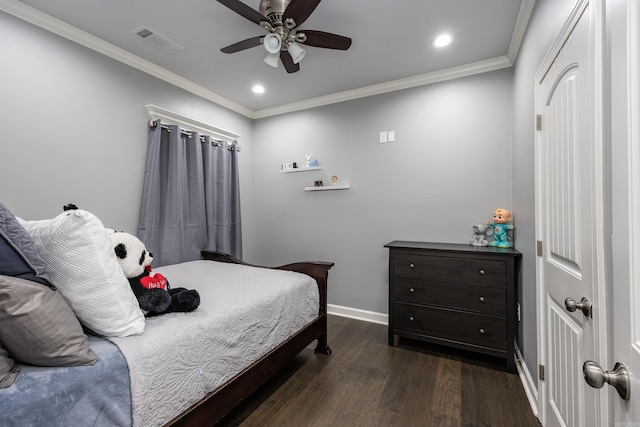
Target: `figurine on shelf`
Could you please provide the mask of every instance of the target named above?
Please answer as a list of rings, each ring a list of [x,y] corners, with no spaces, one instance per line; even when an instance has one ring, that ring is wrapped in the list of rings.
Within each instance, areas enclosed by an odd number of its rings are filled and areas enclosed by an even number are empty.
[[[338,179],[339,178],[335,175],[334,174],[331,178],[332,180],[332,184],[333,186],[337,185]]]
[[[315,167],[319,166],[319,163],[317,159],[313,158],[311,154],[306,154],[307,164],[306,162],[306,167]]]
[[[491,226],[484,224],[479,224],[477,225],[473,225],[473,231],[474,235],[472,239],[469,240],[469,244],[475,246],[488,246],[489,243],[486,237],[493,235],[493,229]]]
[[[509,237],[509,230],[512,230],[516,227],[510,223],[511,219],[511,215],[510,210],[499,208],[494,211],[492,220],[485,223],[494,229],[494,241],[489,244],[489,246],[494,246],[502,248],[508,248],[512,247]]]

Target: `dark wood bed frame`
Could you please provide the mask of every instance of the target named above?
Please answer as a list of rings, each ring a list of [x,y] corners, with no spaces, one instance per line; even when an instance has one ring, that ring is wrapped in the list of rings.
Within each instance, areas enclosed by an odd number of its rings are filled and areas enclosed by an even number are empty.
[[[293,271],[309,275],[316,280],[318,286],[320,298],[319,314],[317,318],[301,330],[223,385],[211,392],[201,400],[169,422],[167,426],[177,427],[212,426],[218,422],[281,369],[299,353],[315,340],[317,340],[316,352],[328,355],[332,352],[327,343],[327,284],[328,272],[334,264],[330,262],[299,262],[278,267],[261,267],[283,270]],[[203,251],[202,259],[260,267],[245,263],[227,254]]]

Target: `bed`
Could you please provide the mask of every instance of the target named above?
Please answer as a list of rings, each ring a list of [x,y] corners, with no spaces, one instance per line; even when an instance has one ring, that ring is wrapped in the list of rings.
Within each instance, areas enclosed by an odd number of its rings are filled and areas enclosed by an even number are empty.
[[[250,266],[225,254],[203,252],[203,260],[156,269],[176,283],[195,287],[201,295],[204,304],[192,313],[174,313],[147,319],[145,332],[140,335],[107,339],[90,336],[89,343],[98,356],[96,365],[77,367],[40,367],[24,365],[14,387],[0,391],[0,424],[7,426],[69,425],[136,426],[166,425],[173,426],[213,426],[313,341],[317,340],[316,352],[330,354],[327,337],[326,297],[327,274],[333,263],[319,262],[294,263],[273,269]],[[300,283],[298,298],[288,296],[285,289],[260,292],[259,288],[269,286],[269,280],[284,278],[293,283]],[[215,273],[217,283],[195,283],[211,272]],[[238,304],[229,302],[250,291],[253,297]],[[128,382],[114,373],[116,361],[128,377]],[[251,313],[257,307],[262,307],[267,315],[259,316]],[[300,310],[293,307],[301,299],[309,299]],[[208,304],[209,298],[218,298],[224,295],[226,300]],[[222,313],[209,313],[213,308],[220,309]],[[308,292],[309,285],[315,287],[314,292]],[[218,329],[226,330],[226,334],[219,333]]]
[[[137,316],[120,325],[107,323],[116,333],[85,336],[88,321],[82,321],[83,311],[63,288],[56,290],[23,277],[0,276],[0,369],[5,360],[25,358],[28,362],[19,362],[0,378],[0,386],[7,377],[13,384],[0,390],[0,426],[56,426],[79,425],[106,426],[213,426],[309,345],[317,341],[316,352],[328,355],[332,352],[327,343],[327,278],[333,262],[304,262],[269,268],[247,264],[226,254],[203,251],[202,259],[153,269],[167,277],[172,286],[197,289],[201,296],[201,306],[191,313],[171,313],[144,319],[143,332],[136,329]],[[65,361],[66,366],[33,366],[50,363],[29,360],[29,349],[19,349],[25,332],[11,337],[21,310],[30,305],[24,301],[33,301],[39,315],[49,310],[54,319],[37,320],[45,324],[30,329],[61,327],[60,312],[68,309],[76,323],[81,319],[83,327],[68,339],[75,360]],[[46,222],[46,231],[37,231],[41,225],[20,220],[43,257],[46,269],[38,277],[60,285],[73,280],[66,271],[65,281],[51,264],[73,265],[73,275],[78,267],[53,256],[77,260],[76,250],[87,251],[87,244],[77,245],[73,229],[79,228],[85,236],[89,221],[96,219],[81,212],[64,215],[58,223]],[[0,208],[0,243],[17,239],[3,232],[3,219]],[[93,304],[93,318],[102,309]],[[48,329],[43,335],[50,337],[57,334]],[[17,303],[20,291],[28,296]],[[48,241],[55,238],[62,239],[54,244]],[[46,309],[54,301],[60,305]],[[63,327],[65,334],[73,326]],[[78,278],[85,285],[89,279]],[[89,234],[95,240],[95,230]],[[49,254],[47,247],[56,249]]]
[[[253,392],[275,374],[299,353],[310,344],[317,340],[315,351],[326,355],[330,354],[331,350],[327,343],[327,282],[328,272],[334,263],[324,262],[305,262],[285,265],[274,269],[305,274],[313,279],[313,285],[317,286],[318,298],[314,316],[295,332],[289,336],[283,337],[278,344],[263,354],[258,356],[247,366],[238,372],[218,387],[208,393],[196,403],[169,421],[166,425],[177,426],[210,426],[221,419]],[[249,268],[263,269],[261,267],[251,266],[224,254],[207,252],[203,252],[203,260],[225,263],[231,263]],[[171,277],[171,268],[160,269],[166,277]]]

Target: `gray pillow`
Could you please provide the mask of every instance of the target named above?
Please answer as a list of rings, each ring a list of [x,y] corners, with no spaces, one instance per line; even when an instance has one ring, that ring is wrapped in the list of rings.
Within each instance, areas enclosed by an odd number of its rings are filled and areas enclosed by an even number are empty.
[[[16,378],[19,372],[19,368],[9,356],[6,350],[4,350],[0,345],[0,389],[8,387],[12,385]]]
[[[37,249],[31,237],[7,207],[0,203],[0,274],[10,276],[18,277],[37,282],[55,289],[55,288],[45,271],[45,264]]]
[[[90,347],[86,336],[78,320],[65,300],[58,292],[34,282],[15,277],[0,275],[0,341],[11,357],[20,362],[42,366],[67,366],[90,365],[97,361],[97,357]]]

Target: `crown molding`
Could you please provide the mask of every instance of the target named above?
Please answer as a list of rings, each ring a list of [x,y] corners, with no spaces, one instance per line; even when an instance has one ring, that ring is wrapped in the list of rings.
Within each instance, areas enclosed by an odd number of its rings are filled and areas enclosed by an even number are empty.
[[[529,23],[530,18],[534,8],[536,0],[522,0],[521,6],[518,14],[507,53],[507,57],[512,64],[514,64],[518,54],[525,33]]]
[[[356,99],[385,93],[464,77],[509,67],[513,65],[505,55],[497,58],[485,60],[447,69],[383,83],[347,91],[271,108],[254,111],[253,119],[263,118],[277,115]]]
[[[253,111],[170,71],[154,64],[88,33],[23,3],[17,0],[0,0],[0,10],[121,62],[251,119],[257,119],[376,95],[478,74],[512,66],[516,58],[536,0],[522,0],[520,8],[508,50],[507,55],[447,69],[328,95],[274,107]]]
[[[201,97],[250,118],[254,117],[252,110],[238,104],[161,67],[75,27],[23,3],[17,0],[0,0],[0,10],[53,33],[114,59]]]

